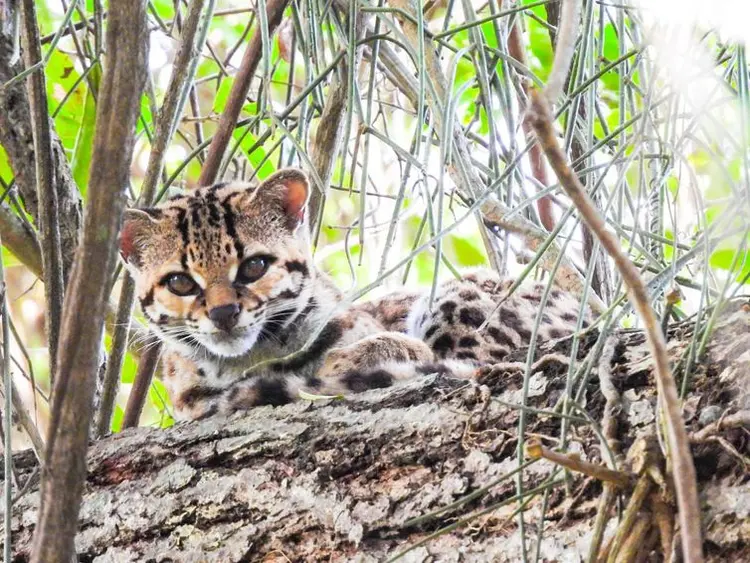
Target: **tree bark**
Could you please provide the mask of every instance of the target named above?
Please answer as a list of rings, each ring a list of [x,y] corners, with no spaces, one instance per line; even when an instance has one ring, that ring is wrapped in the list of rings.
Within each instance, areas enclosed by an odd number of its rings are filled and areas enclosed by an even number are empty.
[[[282,407],[263,407],[230,417],[177,425],[166,430],[139,428],[97,442],[90,448],[86,483],[76,544],[79,561],[384,561],[441,528],[517,495],[515,475],[462,505],[416,525],[405,522],[446,506],[516,468],[518,410],[507,405],[521,403],[524,364],[484,374],[478,385],[434,376],[340,400],[296,403]],[[692,390],[683,404],[700,488],[705,552],[707,561],[750,561],[750,494],[747,465],[750,448],[750,303],[741,300],[727,304],[704,356],[690,376]],[[619,400],[612,422],[614,451],[631,452],[625,461],[618,455],[618,470],[637,473],[640,443],[659,449],[655,434],[656,397],[650,356],[641,331],[621,331],[609,341],[609,353],[589,379],[579,403],[589,418],[601,423],[606,403],[599,377],[607,378]],[[540,560],[586,560],[603,485],[595,479],[571,472],[569,482],[531,500],[525,510],[526,549],[533,560],[540,525],[543,529]],[[514,500],[411,551],[404,561],[520,561],[522,545]],[[528,407],[552,411],[564,392],[568,366],[552,361],[530,375]],[[14,561],[28,561],[39,496],[34,490],[21,498],[13,508]],[[602,444],[592,425],[571,420],[565,450],[593,463],[602,464]],[[560,417],[527,411],[527,441],[537,436],[547,448],[559,448]],[[691,345],[694,321],[670,328],[669,351],[675,366]],[[543,484],[557,467],[544,459],[524,469],[522,481],[526,491]],[[32,456],[22,453],[15,460],[23,481],[33,472]],[[539,351],[569,354],[569,339]],[[579,359],[591,350],[597,334],[582,339]],[[615,510],[605,529],[605,543],[614,535],[617,519]],[[634,530],[649,524],[643,509]],[[523,362],[526,350],[517,350],[513,359]],[[543,523],[538,516],[544,500],[547,506]],[[670,493],[655,487],[669,505]],[[627,504],[631,487],[619,492]]]

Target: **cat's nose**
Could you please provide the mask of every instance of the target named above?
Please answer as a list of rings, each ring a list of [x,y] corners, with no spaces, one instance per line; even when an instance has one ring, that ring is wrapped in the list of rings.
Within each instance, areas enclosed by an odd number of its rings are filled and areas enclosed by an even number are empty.
[[[208,316],[215,326],[221,330],[228,332],[236,326],[240,312],[240,306],[236,303],[225,305],[212,308],[209,312]]]

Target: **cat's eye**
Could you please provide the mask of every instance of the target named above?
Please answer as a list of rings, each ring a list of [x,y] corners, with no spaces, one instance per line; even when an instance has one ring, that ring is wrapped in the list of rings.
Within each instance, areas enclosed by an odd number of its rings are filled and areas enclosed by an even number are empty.
[[[199,291],[199,285],[189,276],[182,273],[173,273],[166,276],[163,282],[172,293],[178,296],[196,295]]]
[[[237,281],[240,283],[246,284],[254,282],[261,278],[267,271],[273,260],[270,256],[257,255],[249,258],[240,265],[237,275]]]

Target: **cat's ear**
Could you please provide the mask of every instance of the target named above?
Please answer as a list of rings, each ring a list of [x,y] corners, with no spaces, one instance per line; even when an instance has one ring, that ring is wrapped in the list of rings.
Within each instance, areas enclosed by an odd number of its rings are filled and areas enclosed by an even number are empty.
[[[301,170],[294,168],[287,168],[276,172],[266,179],[257,189],[257,200],[275,212],[281,212],[286,221],[287,228],[294,231],[304,219],[304,214],[309,195],[309,181],[307,175]]]
[[[126,264],[138,268],[142,265],[141,261],[141,257],[144,244],[155,231],[158,224],[158,215],[161,211],[154,209],[141,209],[131,208],[125,210],[123,217],[123,223],[120,236],[120,254]]]

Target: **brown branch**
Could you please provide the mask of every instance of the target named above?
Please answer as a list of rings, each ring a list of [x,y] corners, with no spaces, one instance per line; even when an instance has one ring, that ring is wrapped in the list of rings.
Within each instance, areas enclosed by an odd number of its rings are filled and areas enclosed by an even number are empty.
[[[151,336],[145,345],[147,348],[141,356],[131,392],[128,397],[128,401],[125,410],[122,426],[123,429],[130,428],[138,426],[141,413],[144,406],[153,375],[156,370],[161,351],[161,347],[155,336]]]
[[[556,37],[554,59],[551,72],[549,76],[545,92],[550,103],[554,103],[557,98],[562,95],[564,86],[567,80],[575,49],[578,34],[581,6],[581,0],[566,0],[561,2],[559,24]]]
[[[750,410],[743,410],[732,414],[721,417],[718,421],[714,422],[695,432],[690,435],[691,441],[698,443],[704,442],[711,439],[724,428],[743,428],[750,429]]]
[[[682,544],[685,561],[692,562],[702,561],[702,548],[699,505],[695,471],[691,455],[688,436],[683,423],[679,397],[670,366],[663,335],[657,318],[651,306],[647,288],[635,266],[622,250],[616,237],[606,230],[606,224],[594,207],[575,173],[569,167],[555,135],[552,115],[545,97],[536,90],[531,91],[530,118],[539,141],[563,188],[579,210],[584,221],[600,241],[603,247],[614,261],[628,289],[630,301],[643,322],[649,345],[655,364],[655,377],[661,405],[663,409],[676,489],[683,540]]]
[[[319,125],[311,145],[311,161],[323,184],[312,191],[308,207],[309,222],[313,233],[317,232],[318,227],[317,222],[324,205],[326,196],[324,190],[329,185],[334,163],[340,149],[343,136],[343,119],[346,113],[347,89],[346,83],[334,80],[329,89],[325,104],[319,121]]]
[[[528,157],[532,175],[541,186],[548,187],[549,183],[545,162],[541,148],[536,142],[530,149]],[[513,23],[508,39],[508,50],[510,55],[525,67],[529,68],[517,19]],[[541,223],[549,232],[555,228],[555,221],[552,209],[552,198],[548,195],[537,199],[537,207]],[[522,126],[525,133],[528,137],[533,130],[527,116],[524,116]],[[523,92],[527,98],[530,85],[528,79],[522,78],[521,83]]]
[[[34,539],[32,561],[38,563],[69,563],[75,552],[74,542],[83,485],[86,473],[86,454],[93,395],[93,383],[98,368],[99,350],[107,300],[106,294],[115,263],[117,237],[124,205],[134,141],[135,126],[146,76],[148,44],[146,1],[114,0],[109,3],[109,16],[106,40],[108,59],[98,100],[95,139],[82,243],[76,255],[63,317],[49,433],[41,484],[40,507]]]
[[[198,54],[202,50],[211,13],[204,13],[204,0],[193,0],[183,29],[180,47],[176,57],[164,101],[159,113],[146,171],[139,200],[139,205],[150,206],[154,199],[159,179],[164,168],[165,155],[189,95],[199,59]],[[104,378],[102,397],[96,427],[97,436],[105,435],[109,430],[129,335],[130,321],[135,295],[135,283],[131,275],[126,272],[123,280],[114,328],[111,351]],[[153,372],[141,374],[141,365],[137,374],[150,381],[153,376]],[[138,385],[132,391],[141,390]],[[209,10],[214,5],[209,4]]]
[[[47,332],[48,336],[50,374],[56,374],[56,359],[65,290],[58,213],[58,201],[55,183],[49,117],[44,72],[33,72],[27,79],[28,98],[31,116],[34,149],[37,195],[40,214],[38,218],[42,250],[43,276],[45,291]],[[22,0],[22,29],[24,62],[27,68],[35,65],[42,60],[39,33],[36,20],[35,0]]]
[[[262,56],[262,34],[259,23],[255,32],[244,54],[240,67],[232,85],[226,105],[220,119],[217,130],[208,149],[208,153],[198,181],[200,186],[208,186],[216,181],[222,159],[247,96],[256,70]],[[281,21],[282,16],[289,0],[269,0],[266,5],[269,38],[273,35]]]
[[[572,455],[556,452],[541,445],[541,443],[535,440],[529,440],[526,450],[528,456],[534,459],[544,458],[570,470],[592,477],[600,481],[611,484],[619,488],[623,488],[628,486],[631,480],[630,475],[621,471],[613,470],[601,465],[584,461],[577,457]]]
[[[34,275],[41,276],[42,268],[41,248],[35,232],[28,224],[23,222],[6,204],[1,204],[0,209],[0,238],[2,238],[2,245],[9,249]]]

